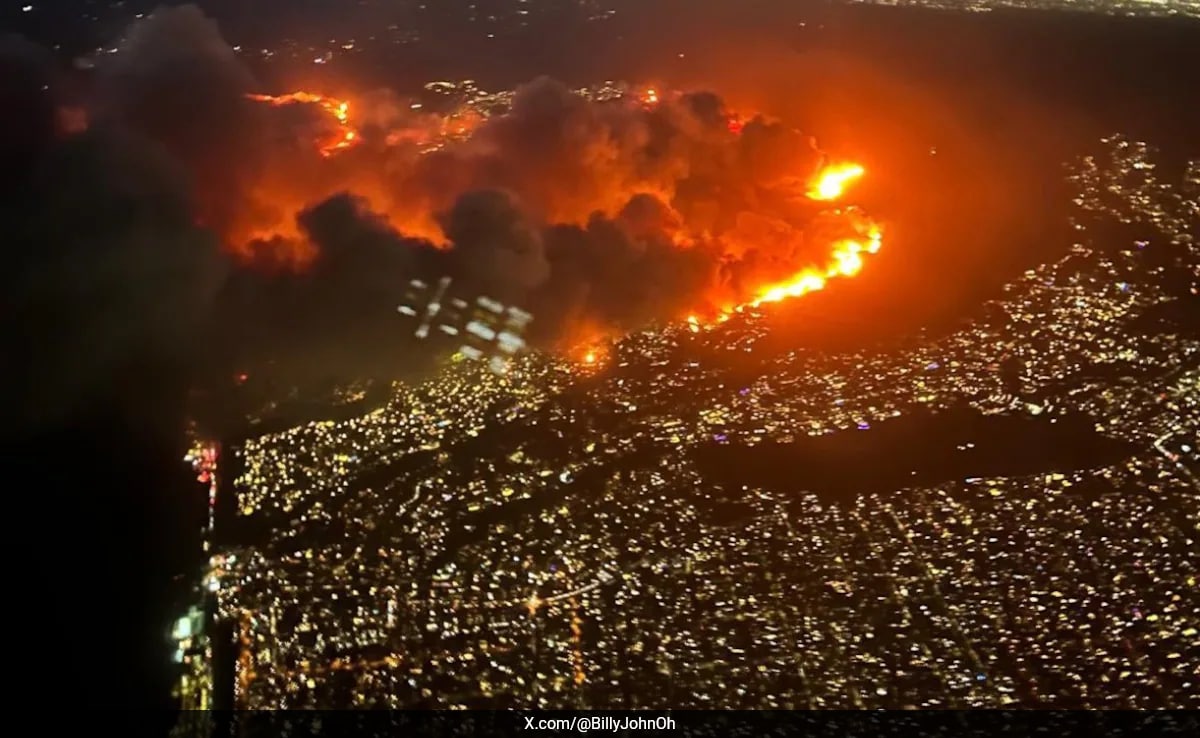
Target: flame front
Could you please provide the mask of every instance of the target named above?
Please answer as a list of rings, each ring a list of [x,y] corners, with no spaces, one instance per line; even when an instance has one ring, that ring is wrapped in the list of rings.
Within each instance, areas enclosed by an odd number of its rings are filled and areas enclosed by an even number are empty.
[[[302,91],[276,96],[261,94],[251,94],[246,97],[252,101],[266,103],[276,107],[293,104],[311,104],[316,105],[337,122],[336,130],[328,137],[317,142],[317,146],[322,156],[328,157],[357,143],[360,139],[359,133],[349,122],[350,106],[348,101],[334,99],[323,95]]]
[[[877,225],[871,225],[865,239],[845,239],[835,243],[829,263],[823,270],[814,268],[803,270],[785,282],[769,286],[760,290],[756,298],[749,303],[749,307],[757,307],[765,303],[777,302],[790,297],[798,297],[824,288],[829,279],[840,277],[851,277],[860,272],[864,264],[863,253],[876,254],[882,245],[882,231]]]
[[[686,315],[681,325],[694,334],[725,322],[737,314],[766,305],[802,296],[824,289],[831,279],[855,277],[865,267],[866,257],[878,253],[883,245],[883,228],[855,209],[830,211],[835,214],[848,215],[852,211],[856,213],[852,236],[840,238],[832,242],[830,254],[824,265],[805,267],[784,281],[765,285],[753,291],[751,298],[743,302],[728,305],[715,314],[710,313],[702,318],[694,313]],[[857,164],[848,163],[823,167],[809,182],[809,198],[818,201],[834,201],[842,197],[849,182],[865,174],[865,168]],[[569,351],[582,366],[595,369],[603,364],[603,355],[597,347],[601,339],[594,335],[584,341],[572,344],[577,347]]]
[[[749,308],[756,308],[768,303],[776,303],[823,289],[830,279],[856,276],[864,266],[864,254],[875,254],[882,248],[882,227],[871,221],[856,228],[861,232],[856,237],[840,239],[834,242],[828,263],[823,267],[812,267],[801,270],[786,281],[765,286],[759,289],[753,299],[743,304],[724,310],[716,316],[715,323],[723,323],[733,314]],[[813,199],[834,200],[842,196],[846,183],[863,175],[866,169],[856,164],[844,164],[824,168],[813,180],[810,192],[821,193],[821,197],[810,195]],[[700,324],[693,314],[685,318],[691,332],[698,332]]]
[[[712,324],[725,322],[736,313],[822,290],[830,280],[855,276],[863,269],[867,256],[878,252],[882,245],[882,229],[858,213],[850,218],[851,212],[840,210],[824,211],[821,215],[844,216],[854,224],[849,234],[843,231],[831,244],[828,258],[824,262],[802,268],[783,281],[769,283],[737,295],[723,294],[718,303],[726,306],[714,314],[710,312],[687,316],[684,323],[689,331],[699,332]],[[318,106],[332,124],[329,132],[318,137],[314,144],[323,157],[331,157],[362,142],[362,137],[352,120],[350,102],[311,92],[299,91],[280,95],[251,94],[249,100],[274,106],[299,104]],[[380,145],[414,144],[422,155],[447,141],[455,142],[470,138],[486,119],[479,112],[466,108],[429,123],[396,129],[380,135]],[[840,200],[852,185],[867,173],[863,165],[844,161],[826,164],[796,191],[804,194],[791,200],[809,208]],[[388,211],[389,218],[407,233],[441,243],[441,230],[432,220],[407,213]],[[599,339],[582,341],[580,335],[572,330],[571,349],[574,360],[586,366],[601,367],[607,362],[608,353]],[[667,104],[674,99],[670,92],[648,87],[631,95],[635,104],[647,110]],[[748,119],[729,112],[725,124],[735,138],[741,135]],[[674,236],[676,245],[684,249],[694,245],[694,234],[681,229]],[[388,199],[360,182],[357,191],[365,190],[372,201],[386,203]],[[661,195],[663,201],[670,201],[670,192]]]

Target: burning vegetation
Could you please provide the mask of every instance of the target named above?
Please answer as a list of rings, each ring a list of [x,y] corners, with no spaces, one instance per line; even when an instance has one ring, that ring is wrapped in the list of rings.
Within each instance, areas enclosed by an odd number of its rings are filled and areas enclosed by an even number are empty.
[[[300,91],[285,95],[275,96],[256,94],[247,95],[248,99],[276,106],[296,104],[307,104],[316,105],[336,122],[336,129],[332,135],[316,142],[317,149],[321,155],[327,157],[356,144],[359,139],[359,134],[349,123],[349,103],[320,95]]]
[[[249,94],[246,99],[272,107],[307,106],[326,124],[309,134],[307,171],[280,179],[271,168],[255,188],[269,216],[230,236],[230,247],[249,263],[302,271],[322,252],[317,239],[289,216],[353,192],[353,215],[417,255],[421,268],[471,279],[481,290],[531,305],[541,317],[543,338],[574,344],[599,324],[602,334],[637,327],[638,322],[693,314],[720,321],[737,311],[821,290],[831,279],[854,276],[882,243],[882,228],[858,209],[840,203],[865,171],[859,164],[828,161],[809,138],[772,119],[737,115],[712,93],[669,93],[650,87],[617,100],[596,101],[545,78],[516,90],[509,109],[486,117],[467,109],[440,116],[412,114],[414,108],[388,95],[364,106],[306,91],[279,95]],[[308,182],[305,192],[284,183]]]
[[[138,307],[133,315],[175,315],[173,326],[146,326],[184,341],[215,325],[214,360],[243,369],[262,359],[347,376],[394,367],[414,354],[398,337],[396,309],[410,280],[452,277],[456,287],[522,307],[535,316],[526,338],[542,347],[578,348],[655,321],[693,320],[697,329],[744,310],[806,294],[859,272],[882,243],[881,226],[849,202],[866,172],[858,165],[831,159],[807,136],[781,121],[732,109],[711,91],[676,92],[662,85],[599,98],[541,77],[483,107],[468,104],[436,113],[391,91],[266,91],[198,8],[160,8],[131,26],[117,52],[97,68],[95,88],[87,100],[48,100],[47,115],[71,105],[84,125],[58,126],[57,136],[21,150],[42,162],[42,176],[78,183],[76,199],[37,219],[42,224],[81,220],[80,232],[140,251],[130,263],[177,280],[140,286],[150,302],[161,292],[191,300],[169,311]],[[80,243],[81,254],[107,258]]]

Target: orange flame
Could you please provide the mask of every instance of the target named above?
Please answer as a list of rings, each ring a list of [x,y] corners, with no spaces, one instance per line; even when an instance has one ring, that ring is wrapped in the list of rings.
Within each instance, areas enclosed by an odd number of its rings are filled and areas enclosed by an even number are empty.
[[[275,106],[295,104],[312,104],[317,105],[337,122],[337,130],[328,138],[318,142],[318,149],[322,155],[328,157],[357,143],[360,139],[359,133],[349,122],[350,105],[348,101],[338,100],[318,94],[302,91],[276,96],[260,94],[251,94],[246,97],[253,101],[266,103]]]
[[[610,356],[610,347],[606,342],[595,341],[584,343],[568,350],[568,354],[573,356],[575,362],[590,370],[598,370],[608,364]]]
[[[805,269],[785,282],[763,288],[759,292],[757,297],[748,304],[752,307],[758,307],[764,303],[777,302],[790,297],[796,297],[825,288],[828,280],[833,278],[855,276],[862,268],[864,263],[861,253],[875,253],[879,247],[879,240],[871,240],[867,245],[856,239],[846,239],[835,244],[829,264],[822,270],[814,268]]]
[[[829,259],[823,267],[812,266],[801,270],[785,281],[764,286],[755,291],[753,298],[740,304],[727,305],[714,316],[700,318],[694,313],[683,318],[689,332],[698,333],[706,327],[726,322],[734,315],[763,305],[801,296],[824,289],[831,279],[856,276],[866,264],[864,256],[876,254],[882,248],[883,234],[880,224],[868,221],[856,225],[857,236],[838,240],[833,243]],[[813,199],[836,200],[843,194],[846,183],[863,175],[866,169],[856,164],[844,164],[824,168],[813,180],[810,192],[822,195]],[[587,348],[576,354],[584,365],[595,366],[601,357],[594,348]]]
[[[866,255],[877,253],[882,245],[882,232],[878,224],[857,225],[857,235],[835,241],[826,264],[803,268],[784,281],[765,285],[752,292],[750,299],[737,303],[729,303],[715,315],[708,313],[703,319],[691,314],[685,318],[688,331],[699,332],[711,324],[725,322],[735,313],[821,290],[831,279],[853,277],[863,269]],[[336,124],[329,135],[320,137],[315,143],[322,156],[330,157],[362,142],[361,133],[352,123],[350,102],[311,92],[298,91],[280,95],[250,94],[247,99],[273,106],[300,104],[316,105]],[[435,129],[416,128],[390,132],[385,141],[390,145],[408,141],[420,146],[439,145],[440,141],[469,137],[483,120],[479,113],[466,109],[444,117]],[[807,184],[806,197],[812,201],[831,202],[841,198],[852,184],[866,173],[864,166],[851,162],[827,164]],[[389,213],[389,218],[401,218],[406,232],[442,243],[441,229],[431,219],[400,213]],[[571,354],[583,365],[598,368],[607,362],[608,352],[594,335],[591,340],[575,344]],[[643,105],[653,108],[664,99],[659,90],[649,86],[637,96]],[[726,121],[730,134],[739,135],[745,124],[744,118],[731,114]],[[689,237],[681,231],[675,235],[676,246],[686,247],[691,244]],[[312,254],[302,254],[297,263],[307,262]],[[368,197],[386,203],[387,197]]]
[[[764,286],[757,291],[755,298],[744,304],[723,310],[716,318],[717,323],[725,322],[733,313],[742,312],[748,307],[756,308],[766,303],[774,303],[823,289],[831,278],[856,276],[864,266],[863,254],[876,254],[882,247],[882,229],[877,223],[868,223],[859,227],[860,237],[842,239],[835,242],[828,262],[823,268],[811,267],[801,270],[784,282]],[[845,183],[866,173],[864,168],[856,164],[846,164],[824,169],[817,176],[812,186],[812,192],[821,194],[817,199],[833,200],[841,196]],[[687,321],[690,331],[698,331],[698,322],[694,316],[688,316]]]
[[[798,297],[824,288],[828,280],[839,277],[852,277],[860,272],[864,264],[863,254],[876,254],[882,246],[882,230],[879,225],[872,223],[866,226],[861,238],[846,238],[834,243],[830,259],[824,268],[810,267],[799,272],[785,282],[764,287],[759,290],[755,299],[747,303],[751,307],[757,307],[765,303],[777,302],[790,297]],[[809,197],[817,200],[835,200],[843,194],[848,183],[864,175],[866,170],[860,165],[851,163],[825,167],[815,178],[810,188]]]
[[[844,192],[850,182],[859,178],[866,172],[861,165],[850,163],[825,167],[817,176],[808,193],[810,199],[822,201],[828,201],[838,199]]]
[[[809,268],[801,271],[785,282],[765,287],[759,290],[756,298],[747,304],[751,307],[758,307],[764,303],[777,302],[790,297],[797,297],[824,288],[828,280],[839,277],[851,277],[859,273],[864,265],[863,254],[876,254],[882,246],[882,230],[880,226],[872,223],[866,227],[865,238],[847,238],[834,243],[829,263],[823,269]]]

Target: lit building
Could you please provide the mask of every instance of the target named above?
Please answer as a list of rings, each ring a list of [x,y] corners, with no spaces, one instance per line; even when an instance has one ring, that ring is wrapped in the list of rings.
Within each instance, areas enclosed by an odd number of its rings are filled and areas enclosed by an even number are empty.
[[[205,630],[206,624],[205,612],[196,606],[192,606],[186,615],[179,618],[174,625],[171,635],[176,647],[174,659],[181,670],[174,694],[180,701],[180,708],[185,711],[211,709],[213,688],[212,675],[210,668],[211,656]]]

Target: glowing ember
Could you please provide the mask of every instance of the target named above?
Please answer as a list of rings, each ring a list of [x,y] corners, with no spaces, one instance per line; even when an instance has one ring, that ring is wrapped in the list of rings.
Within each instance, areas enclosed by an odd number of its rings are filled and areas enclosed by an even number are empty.
[[[594,364],[597,360],[597,354],[593,351],[588,351],[583,358],[584,363],[589,364]]]
[[[841,164],[827,167],[820,172],[808,194],[811,199],[824,201],[835,200],[841,196],[850,182],[862,176],[866,172],[862,166],[855,164]]]
[[[337,129],[329,137],[317,142],[318,148],[322,155],[328,157],[339,151],[349,148],[359,141],[359,135],[349,122],[349,102],[334,99],[314,93],[300,91],[278,96],[254,94],[246,96],[251,100],[277,106],[296,104],[308,104],[317,105],[337,122]]]

